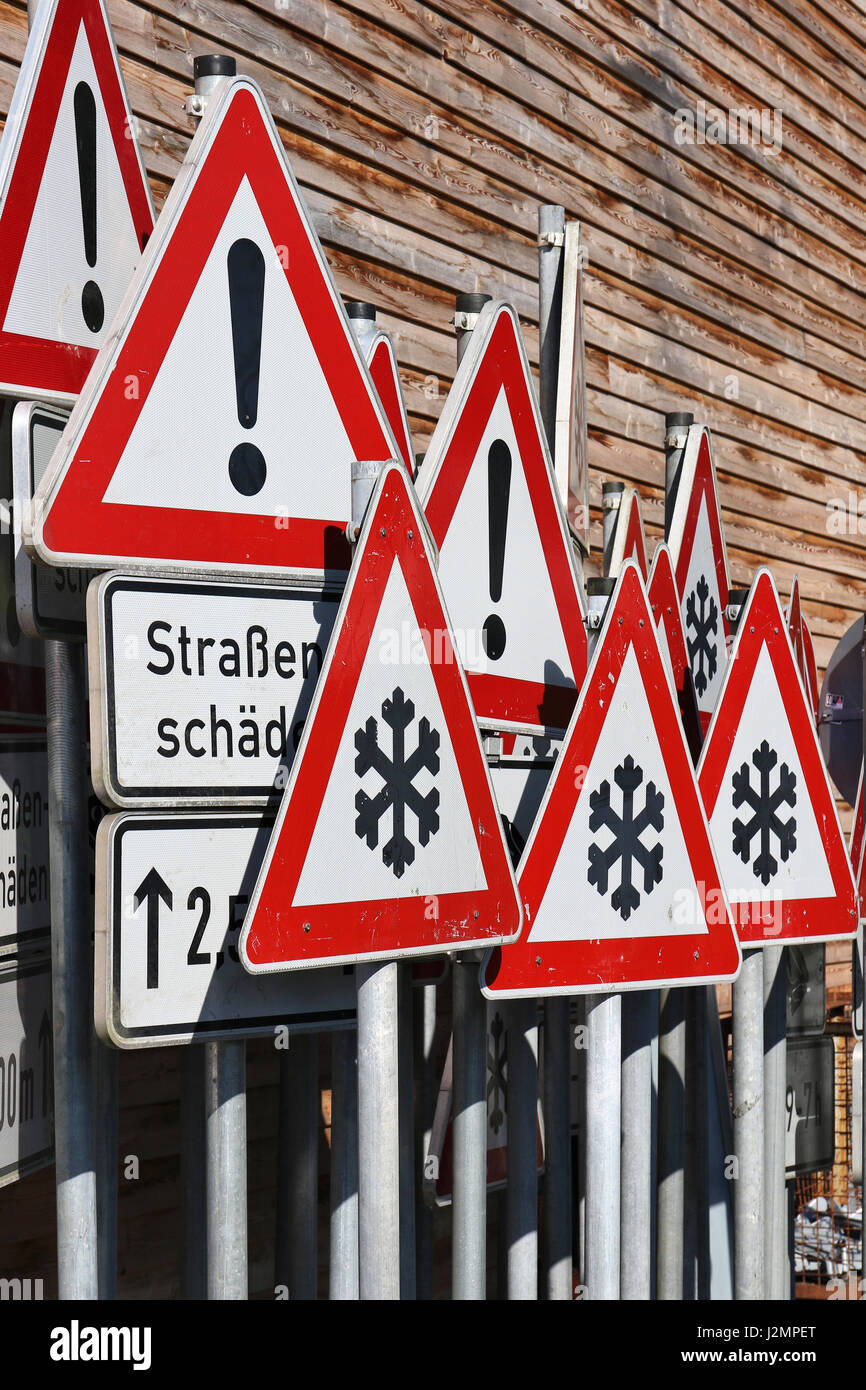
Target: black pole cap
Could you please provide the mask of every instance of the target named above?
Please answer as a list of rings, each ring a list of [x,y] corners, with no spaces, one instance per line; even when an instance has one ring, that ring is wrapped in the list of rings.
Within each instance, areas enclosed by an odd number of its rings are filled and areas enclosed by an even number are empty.
[[[350,320],[363,320],[375,322],[376,318],[376,307],[368,302],[354,301],[345,301],[345,308],[347,315]]]
[[[681,427],[691,427],[694,423],[694,415],[690,412],[670,412],[665,414],[665,426],[666,430]]]
[[[614,591],[617,582],[614,578],[600,577],[591,577],[586,580],[586,591],[587,597],[609,597]]]
[[[480,312],[484,305],[492,300],[492,295],[484,293],[467,292],[457,294],[455,300],[456,312],[469,314]]]
[[[219,76],[232,77],[237,75],[237,63],[234,57],[223,54],[209,54],[194,57],[194,79]]]
[[[602,485],[602,491],[603,495],[609,494],[622,493],[625,489],[625,485],[623,481],[609,480],[605,480]]]

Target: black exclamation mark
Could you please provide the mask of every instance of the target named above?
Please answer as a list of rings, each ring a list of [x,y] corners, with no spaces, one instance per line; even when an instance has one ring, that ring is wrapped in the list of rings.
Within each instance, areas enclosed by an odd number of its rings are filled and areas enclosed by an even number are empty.
[[[97,258],[97,225],[96,208],[97,196],[96,141],[96,106],[93,92],[85,82],[79,82],[74,91],[74,115],[85,255],[88,266],[95,267]],[[83,287],[81,301],[83,318],[88,328],[95,333],[102,327],[104,319],[104,301],[98,285],[90,279]]]
[[[490,447],[488,454],[489,596],[494,603],[501,601],[512,463],[510,450],[504,440],[496,439]],[[486,654],[491,660],[497,660],[503,655],[506,644],[505,625],[497,614],[491,614],[485,621],[483,629],[483,641]]]
[[[253,429],[257,419],[262,332],[265,267],[264,256],[256,243],[245,238],[232,243],[227,259],[238,421],[244,429]],[[252,441],[244,441],[233,448],[229,461],[229,477],[236,490],[247,497],[259,492],[265,483],[267,468],[264,456]]]

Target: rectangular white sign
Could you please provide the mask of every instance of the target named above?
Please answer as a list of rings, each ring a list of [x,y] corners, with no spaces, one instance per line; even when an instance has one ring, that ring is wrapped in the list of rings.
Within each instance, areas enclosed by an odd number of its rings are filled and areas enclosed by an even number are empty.
[[[48,830],[48,796],[46,746],[44,740],[5,740],[0,743],[0,957],[50,936],[50,896]]]
[[[339,594],[315,588],[236,582],[165,580],[109,574],[93,585],[87,598],[90,665],[92,774],[95,791],[109,804],[120,807],[265,804],[283,787],[319,674],[339,602]]]
[[[97,834],[97,899],[95,969],[95,1017],[97,1032],[108,1041],[125,1048],[271,1033],[282,1026],[300,1032],[343,1025],[354,1021],[356,996],[353,971],[342,967],[251,976],[239,962],[237,943],[247,906],[275,819],[247,812],[207,814],[122,814],[105,817]]]
[[[7,964],[0,968],[0,1188],[53,1161],[53,1099],[52,1086],[53,1048],[50,962],[44,958],[27,964]]]

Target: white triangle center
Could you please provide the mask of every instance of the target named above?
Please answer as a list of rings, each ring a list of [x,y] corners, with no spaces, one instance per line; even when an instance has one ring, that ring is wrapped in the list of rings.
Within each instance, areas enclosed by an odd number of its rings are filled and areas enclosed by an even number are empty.
[[[248,179],[244,176],[103,498],[110,503],[317,520],[336,520],[350,515],[352,447],[316,352]],[[237,240],[255,241],[265,259],[264,287],[258,371],[258,416],[251,429],[239,422],[227,256]],[[233,484],[228,463],[235,446],[251,442],[266,461],[264,484],[253,494],[245,495]]]
[[[819,827],[786,711],[767,647],[763,644],[736,731],[710,824],[723,882],[730,901],[790,901],[831,896],[835,891]],[[753,829],[742,847],[747,853],[746,862],[734,849],[735,821]],[[777,759],[763,772],[754,761],[765,762],[761,749],[765,742]],[[763,843],[760,817],[773,817]],[[748,776],[748,791],[740,772],[745,764]],[[787,847],[788,858],[782,859],[783,845]],[[793,785],[789,785],[789,772],[794,775]]]
[[[439,577],[466,671],[564,687],[574,687],[573,673],[504,386],[498,394],[440,549]],[[501,593],[499,600],[492,601],[489,524],[489,453],[497,439],[506,446],[512,458]],[[495,616],[505,625],[505,648],[499,660],[490,660],[484,649],[481,633],[489,616]]]
[[[487,885],[468,802],[429,659],[419,635],[419,625],[399,563],[394,560],[339,746],[328,776],[328,782],[292,906],[371,901],[484,890]],[[357,735],[368,749],[369,720],[374,720],[382,768],[389,777],[391,763],[403,764],[430,743],[420,725],[423,718],[438,735],[438,767],[434,772],[426,759],[411,778],[414,806],[395,790],[395,801],[403,807],[402,831],[393,808],[384,808],[379,819],[373,809],[368,820],[375,820],[376,845],[358,833],[356,798],[361,791],[374,803],[386,784],[379,766],[368,767],[361,775],[356,771]],[[388,863],[388,845],[397,831],[410,842],[413,857],[398,877]],[[388,725],[387,709],[395,710],[401,698],[413,704],[412,718],[400,736]],[[429,818],[423,803],[437,790],[436,829],[430,828],[426,844],[421,843],[421,823]],[[404,739],[403,756],[395,754],[395,738]]]
[[[79,28],[22,255],[3,326],[5,332],[94,348],[102,345],[141,255],[128,199],[83,22]],[[95,266],[89,265],[86,257],[75,116],[75,90],[79,83],[86,83],[95,102],[96,228]],[[82,309],[82,290],[91,281],[97,286],[105,308],[102,324],[95,332],[88,327]]]
[[[529,942],[659,938],[707,933],[703,909],[703,891],[699,894],[677,808],[634,648],[629,646],[581,791],[548,885],[528,931]],[[609,784],[612,819],[638,819],[646,806],[651,783],[661,796],[661,829],[649,824],[637,837],[647,855],[661,845],[661,879],[646,889],[644,869],[636,856],[630,859],[628,871],[623,856],[609,865],[606,888],[589,878],[593,858],[625,840],[608,824],[595,831],[590,830],[591,796],[606,780]],[[630,814],[615,776],[629,755],[643,774],[635,793]],[[640,901],[625,918],[611,899],[628,872]],[[570,931],[563,932],[562,922],[571,923]]]

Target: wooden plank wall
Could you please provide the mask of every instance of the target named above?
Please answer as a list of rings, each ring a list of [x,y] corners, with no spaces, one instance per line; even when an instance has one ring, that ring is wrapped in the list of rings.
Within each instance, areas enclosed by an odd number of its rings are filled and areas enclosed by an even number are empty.
[[[848,0],[675,0],[272,0],[107,0],[158,206],[190,141],[191,124],[182,111],[195,53],[230,51],[267,96],[343,294],[373,301],[395,340],[418,450],[424,449],[453,375],[454,343],[449,323],[455,291],[476,289],[507,296],[519,310],[533,362],[537,359],[537,204],[560,201],[582,223],[588,254],[585,296],[594,543],[598,543],[601,478],[617,477],[639,486],[651,536],[662,527],[663,415],[688,408],[713,431],[733,579],[745,584],[759,563],[770,563],[784,598],[796,571],[822,668],[840,635],[863,609],[866,583],[856,512],[848,535],[828,530],[828,503],[866,496],[866,347],[864,343],[866,248],[866,17]],[[773,144],[679,143],[677,114],[700,104],[724,109],[755,108],[776,119]],[[7,109],[28,31],[23,4],[0,0],[0,113]],[[172,1289],[156,1253],[127,1292]],[[139,1135],[153,1134],[165,1096],[160,1100],[138,1109]],[[151,1065],[124,1063],[136,1075],[163,1075],[156,1056]]]

